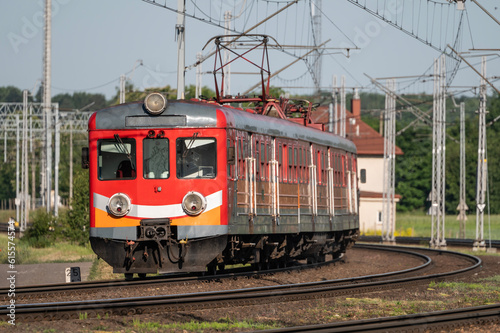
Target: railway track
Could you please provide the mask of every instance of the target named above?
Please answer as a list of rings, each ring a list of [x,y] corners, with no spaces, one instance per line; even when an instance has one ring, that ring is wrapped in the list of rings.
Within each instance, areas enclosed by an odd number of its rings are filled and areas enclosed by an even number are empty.
[[[430,242],[430,237],[395,237],[395,241],[397,245],[423,245],[428,246]],[[449,247],[457,247],[472,248],[475,241],[474,239],[465,239],[451,238],[447,238],[446,242]],[[377,243],[383,242],[381,236],[360,236],[358,240],[362,242]],[[500,248],[500,240],[488,240],[485,247]]]
[[[173,295],[149,296],[134,297],[100,300],[23,304],[16,304],[16,320],[25,321],[50,320],[77,318],[83,314],[87,317],[93,317],[109,315],[125,315],[164,312],[182,311],[223,307],[303,300],[383,290],[389,288],[399,288],[414,284],[427,283],[433,280],[443,280],[473,271],[480,266],[481,260],[476,257],[452,252],[427,249],[401,248],[363,245],[358,247],[375,250],[398,251],[420,257],[424,264],[412,269],[384,274],[379,274],[363,277],[274,286],[221,291]],[[467,267],[445,272],[421,274],[428,270],[432,262],[424,252],[434,255],[449,255],[467,262]],[[0,312],[1,318],[5,318],[8,311],[7,306],[2,306]]]
[[[451,310],[431,312],[400,316],[342,322],[337,322],[325,324],[294,327],[288,327],[284,329],[267,330],[258,332],[272,333],[289,332],[403,332],[420,332],[432,330],[433,331],[444,331],[468,325],[482,325],[499,321],[500,311],[500,304],[488,305]]]
[[[305,264],[295,263],[291,266],[283,268],[270,269],[262,271],[257,271],[250,267],[245,267],[233,269],[225,271],[220,271],[215,275],[210,275],[190,273],[171,274],[158,276],[153,276],[146,278],[138,278],[131,280],[118,280],[90,281],[70,283],[40,285],[24,286],[16,287],[16,300],[28,300],[40,297],[47,297],[57,295],[68,295],[86,293],[90,293],[98,291],[127,288],[148,287],[153,287],[161,285],[171,285],[201,282],[210,282],[215,280],[230,279],[234,279],[244,277],[248,278],[254,276],[274,274],[280,272],[298,270],[311,269],[327,265],[334,264],[343,259],[339,258],[334,260],[322,263]],[[8,300],[9,287],[6,288],[0,288],[0,299],[4,300]]]

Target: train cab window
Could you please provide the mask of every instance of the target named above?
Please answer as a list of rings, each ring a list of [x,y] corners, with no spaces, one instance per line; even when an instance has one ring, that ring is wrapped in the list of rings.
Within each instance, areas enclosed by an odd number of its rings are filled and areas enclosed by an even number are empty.
[[[143,142],[143,163],[144,167],[143,169],[144,173],[143,175],[145,179],[164,179],[169,178],[169,140],[165,138],[146,138]]]
[[[115,139],[111,139],[107,140],[98,140],[98,178],[101,180],[132,179],[136,178],[136,163],[135,158],[136,152],[134,139],[121,139],[118,141]]]
[[[176,157],[177,161],[176,166],[176,170],[177,178],[183,179],[206,178],[216,178],[216,140],[213,138],[201,138],[194,134],[193,137],[187,138],[178,138],[176,142]]]

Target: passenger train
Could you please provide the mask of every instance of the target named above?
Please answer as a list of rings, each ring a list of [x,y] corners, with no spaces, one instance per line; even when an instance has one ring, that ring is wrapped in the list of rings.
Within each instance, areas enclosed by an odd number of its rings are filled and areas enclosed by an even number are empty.
[[[260,268],[272,265],[284,265],[293,260],[324,261],[327,254],[338,258],[354,243],[359,232],[356,146],[351,141],[323,130],[324,125],[312,123],[310,116],[314,106],[307,101],[295,102],[282,98],[259,97],[260,105],[253,109],[233,107],[229,102],[249,102],[246,98],[231,97],[223,99],[217,90],[217,99],[168,100],[160,93],[149,94],[144,101],[118,105],[94,113],[89,120],[89,147],[83,150],[82,164],[89,168],[90,186],[90,242],[95,253],[113,267],[115,273],[124,273],[129,279],[134,274],[162,273],[188,271],[215,271],[227,265],[252,263]]]

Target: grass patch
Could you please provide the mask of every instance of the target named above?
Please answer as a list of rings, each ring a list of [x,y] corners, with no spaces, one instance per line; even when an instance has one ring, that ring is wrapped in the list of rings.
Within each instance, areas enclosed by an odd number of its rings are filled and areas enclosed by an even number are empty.
[[[481,279],[479,283],[452,282],[439,282],[437,283],[433,281],[429,284],[429,288],[442,289],[447,289],[444,291],[450,293],[457,292],[455,293],[477,292],[496,295],[498,298],[500,295],[500,275],[495,276]]]
[[[494,304],[500,302],[500,276],[485,278],[476,283],[454,282],[431,282],[427,291],[428,295],[424,297],[421,295],[413,299],[403,300],[391,300],[380,298],[353,298],[337,299],[334,305],[328,305],[320,304],[315,307],[311,307],[304,316],[306,318],[313,318],[317,321],[340,321],[404,315],[427,312],[438,311],[454,308],[470,306],[477,306],[489,304]]]
[[[319,322],[325,322],[351,320],[405,315],[431,311],[437,311],[446,309],[446,304],[442,301],[408,300],[386,300],[378,298],[348,298],[338,301],[334,306],[325,306],[311,307],[305,317],[312,318]]]
[[[396,220],[396,227],[395,234],[401,236],[424,237],[430,237],[432,220],[431,216],[421,212],[414,212],[412,213],[397,213]],[[491,228],[491,239],[496,240],[500,240],[500,215],[490,215],[489,217],[485,216],[484,227],[484,233],[485,239],[490,239],[489,231]],[[447,215],[445,218],[445,238],[459,238],[460,222],[456,219],[456,215]],[[476,226],[475,215],[468,215],[469,220],[466,223],[466,239],[476,239]]]
[[[67,242],[56,242],[55,244],[45,248],[36,248],[32,247],[26,242],[17,238],[15,239],[16,249],[16,264],[52,263],[75,262],[91,261],[96,257],[89,244],[86,246],[81,246]],[[8,239],[7,235],[0,235],[0,263],[4,264],[7,263],[7,251]]]
[[[123,274],[117,274],[113,273],[113,268],[103,260],[95,257],[87,279],[88,281],[107,280],[119,279],[123,279]]]
[[[7,223],[10,217],[14,217],[14,220],[16,215],[16,210],[0,210],[0,223]]]
[[[238,329],[264,330],[268,329],[279,328],[276,324],[266,324],[249,321],[235,321],[225,318],[215,322],[201,322],[193,320],[185,323],[179,323],[163,324],[155,322],[145,322],[138,319],[133,319],[133,327],[135,332],[148,332],[180,330],[190,332],[202,332],[206,330],[226,331]]]

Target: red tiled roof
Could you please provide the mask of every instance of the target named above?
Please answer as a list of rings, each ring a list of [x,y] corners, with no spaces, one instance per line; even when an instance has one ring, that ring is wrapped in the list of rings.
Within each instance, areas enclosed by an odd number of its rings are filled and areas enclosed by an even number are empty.
[[[367,124],[362,121],[359,115],[356,116],[352,113],[346,110],[346,115],[347,119],[346,124],[346,137],[355,143],[359,155],[372,155],[379,156],[384,154],[384,137]],[[317,123],[328,124],[328,106],[320,106],[313,112],[311,117],[313,122]],[[399,147],[395,146],[395,155],[401,155],[404,153]]]
[[[381,192],[379,192],[363,191],[361,189],[360,193],[360,197],[363,198],[383,199],[383,193]],[[401,199],[402,197],[401,195],[397,194],[394,195],[395,199]]]

